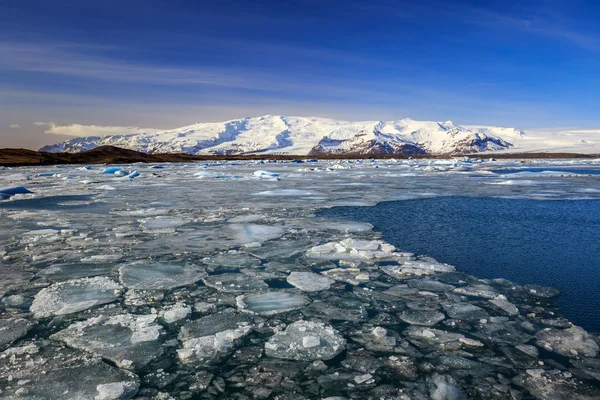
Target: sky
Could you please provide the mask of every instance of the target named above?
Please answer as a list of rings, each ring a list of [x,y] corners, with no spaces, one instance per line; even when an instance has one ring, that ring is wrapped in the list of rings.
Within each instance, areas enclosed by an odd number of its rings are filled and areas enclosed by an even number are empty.
[[[480,0],[372,0],[368,1],[336,0],[218,0],[115,0],[92,1],[70,0],[0,0],[0,147],[22,147],[34,149],[79,135],[130,133],[269,114],[329,117],[348,120],[390,120],[406,118],[440,121],[451,120],[460,125],[498,125],[519,128],[600,128],[600,2],[595,0],[492,1]]]

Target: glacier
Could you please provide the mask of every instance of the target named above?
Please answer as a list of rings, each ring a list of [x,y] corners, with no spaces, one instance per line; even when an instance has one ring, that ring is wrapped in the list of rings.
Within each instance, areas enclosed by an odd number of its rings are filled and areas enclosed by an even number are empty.
[[[369,121],[355,122],[313,117],[268,116],[250,117],[223,122],[199,123],[176,129],[138,134],[83,137],[74,138],[58,144],[45,146],[39,151],[50,152],[81,152],[108,145],[149,153],[184,153],[198,155],[237,155],[241,154],[320,155],[444,154],[462,154],[506,150],[514,147],[512,142],[524,136],[524,132],[513,128],[491,127],[471,127],[456,125],[452,122],[415,121],[407,118],[395,121]]]

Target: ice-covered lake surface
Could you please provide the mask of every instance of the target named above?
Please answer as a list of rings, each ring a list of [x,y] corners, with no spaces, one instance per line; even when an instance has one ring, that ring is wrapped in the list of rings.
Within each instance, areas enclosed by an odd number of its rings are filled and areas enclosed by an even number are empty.
[[[244,162],[109,166],[28,167],[0,170],[0,347],[0,399],[248,399],[253,398],[308,399],[327,397],[389,399],[600,399],[600,363],[597,333],[568,322],[557,303],[575,307],[577,292],[567,290],[557,298],[558,290],[541,285],[544,277],[524,268],[549,259],[541,250],[527,255],[533,260],[520,266],[476,265],[455,257],[456,267],[431,258],[425,242],[444,238],[453,212],[476,221],[457,221],[456,237],[475,240],[481,252],[522,252],[523,235],[514,233],[514,243],[483,243],[486,231],[496,232],[495,225],[519,226],[509,205],[534,200],[553,210],[551,202],[576,200],[589,205],[600,199],[600,160],[468,162],[464,160],[385,160],[270,163]],[[359,218],[316,218],[319,209],[337,206],[373,206],[379,202],[408,200],[401,214],[382,205],[371,210],[386,210],[387,230],[393,223],[408,239],[398,244]],[[589,274],[589,285],[598,284],[593,264],[570,269],[570,275]],[[436,210],[448,210],[437,218],[409,214]],[[600,312],[585,305],[587,319],[598,321]],[[598,221],[591,216],[583,229],[593,233]],[[526,220],[545,213],[531,214],[516,205]],[[566,249],[566,243],[556,242],[556,249]],[[561,226],[572,230],[568,220]]]

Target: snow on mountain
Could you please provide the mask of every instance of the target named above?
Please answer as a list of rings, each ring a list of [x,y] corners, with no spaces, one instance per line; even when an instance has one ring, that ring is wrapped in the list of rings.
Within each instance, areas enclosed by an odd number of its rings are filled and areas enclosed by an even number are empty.
[[[372,121],[352,122],[321,118],[269,116],[246,118],[218,123],[200,123],[173,130],[136,134],[86,137],[76,138],[57,144],[43,147],[40,151],[51,152],[80,152],[104,145],[110,145],[150,153],[218,154],[222,155],[241,154],[292,154],[297,155],[354,154],[370,155],[381,154],[461,154],[504,150],[513,147],[513,141],[523,137],[525,133],[511,128],[489,127],[473,127],[456,125],[449,121],[443,123],[405,119],[394,121]]]

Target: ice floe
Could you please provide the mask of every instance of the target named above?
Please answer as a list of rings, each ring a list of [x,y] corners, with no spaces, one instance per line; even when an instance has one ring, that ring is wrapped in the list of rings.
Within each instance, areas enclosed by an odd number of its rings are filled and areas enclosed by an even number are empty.
[[[61,341],[74,348],[86,351],[112,361],[119,367],[133,370],[142,368],[162,354],[163,350],[161,344],[164,339],[163,328],[155,322],[156,315],[138,315],[125,314],[108,317],[102,316],[73,324],[50,337],[55,340]]]
[[[252,278],[244,274],[238,273],[226,273],[224,274],[212,275],[203,279],[204,284],[219,291],[232,293],[261,291],[268,288],[268,286],[263,280]]]
[[[372,260],[392,257],[395,249],[392,245],[376,240],[372,241],[352,239],[351,238],[336,242],[330,242],[319,246],[315,246],[306,252],[307,257],[328,260]]]
[[[283,331],[277,333],[270,338],[265,344],[265,354],[270,357],[306,361],[319,360],[328,360],[333,358],[345,349],[346,345],[346,340],[335,330],[330,326],[324,324],[307,321],[297,321],[290,325]]]
[[[264,315],[272,315],[290,311],[302,308],[309,303],[309,299],[301,294],[297,294],[280,291],[245,295],[239,296],[236,298],[238,307],[242,310]]]
[[[176,264],[135,262],[131,264],[124,265],[119,268],[119,277],[122,284],[126,287],[132,289],[160,289],[167,290],[192,284],[202,279],[207,275],[204,269],[198,266],[191,264]]]
[[[333,280],[323,276],[310,272],[303,272],[293,271],[287,278],[287,282],[299,289],[306,292],[314,292],[329,289],[334,282]]]
[[[59,315],[64,315],[79,312],[95,306],[112,302],[118,299],[122,292],[122,286],[110,279],[105,277],[94,277],[92,278],[81,278],[53,284],[47,288],[42,289],[35,297],[30,309],[36,318],[44,318]]]

